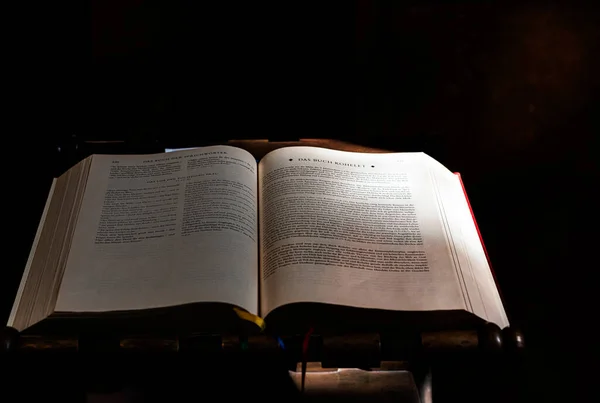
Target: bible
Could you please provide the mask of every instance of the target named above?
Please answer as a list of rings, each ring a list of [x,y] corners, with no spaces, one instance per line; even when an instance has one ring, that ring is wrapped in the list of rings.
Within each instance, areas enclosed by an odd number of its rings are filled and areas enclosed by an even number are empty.
[[[280,148],[265,155],[259,162],[246,150],[229,146],[212,146],[159,154],[139,155],[90,155],[53,181],[7,325],[21,331],[48,323],[56,325],[86,323],[120,326],[177,326],[186,323],[213,330],[223,325],[235,307],[264,318],[269,327],[292,330],[301,323],[325,326],[337,324],[355,325],[402,320],[429,328],[488,320],[504,329],[509,323],[460,178],[425,153],[358,153],[302,146]]]

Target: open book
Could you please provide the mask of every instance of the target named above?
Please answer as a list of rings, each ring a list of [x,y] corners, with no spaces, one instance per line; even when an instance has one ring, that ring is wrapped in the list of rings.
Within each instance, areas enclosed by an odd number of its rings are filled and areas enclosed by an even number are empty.
[[[136,313],[167,311],[187,306],[236,306],[261,317],[285,320],[287,315],[275,314],[288,306],[313,306],[312,312],[332,314],[332,307],[349,308],[363,312],[363,317],[380,312],[447,313],[460,311],[505,328],[508,322],[459,177],[424,153],[373,154],[345,152],[313,147],[287,147],[270,152],[258,163],[248,151],[231,146],[213,146],[162,154],[142,155],[92,155],[54,180],[7,325],[22,331],[47,318],[135,317]]]

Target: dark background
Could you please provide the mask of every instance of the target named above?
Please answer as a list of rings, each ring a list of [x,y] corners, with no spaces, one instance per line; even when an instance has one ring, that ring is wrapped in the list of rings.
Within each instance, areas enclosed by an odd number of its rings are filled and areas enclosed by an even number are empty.
[[[454,171],[461,171],[500,285],[511,322],[524,330],[528,340],[527,387],[532,394],[546,400],[557,396],[558,389],[581,394],[582,365],[590,359],[596,342],[588,324],[596,318],[598,288],[592,277],[598,268],[596,222],[598,167],[600,41],[598,8],[591,3],[549,4],[534,2],[512,5],[489,2],[407,2],[392,1],[227,3],[207,4],[123,0],[114,1],[71,2],[40,6],[23,5],[5,12],[7,34],[3,60],[5,168],[3,194],[6,227],[0,317],[8,315],[52,177],[69,167],[75,146],[85,140],[124,139],[123,151],[154,149],[163,146],[189,146],[242,138],[296,139],[301,138],[334,138],[397,151],[425,151]]]

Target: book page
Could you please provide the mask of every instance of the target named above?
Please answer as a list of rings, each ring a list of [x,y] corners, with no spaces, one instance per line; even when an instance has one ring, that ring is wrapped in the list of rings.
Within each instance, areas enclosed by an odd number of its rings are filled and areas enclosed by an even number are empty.
[[[17,323],[16,322],[20,306],[22,302],[22,298],[28,282],[32,266],[40,240],[44,229],[44,225],[47,219],[48,212],[52,203],[52,200],[58,179],[54,178],[41,217],[27,262],[24,271],[9,318],[7,322],[7,326],[15,327],[20,330],[26,327]],[[35,296],[27,295],[32,300],[30,304],[33,304],[33,300]]]
[[[510,325],[485,252],[460,179],[459,175],[448,170],[432,158],[429,158],[432,171],[437,190],[447,224],[455,247],[455,251],[471,307],[474,314],[496,324],[502,328]]]
[[[55,310],[63,312],[99,312],[144,309],[198,302],[223,302],[237,305],[256,314],[258,310],[257,168],[255,158],[244,150],[226,146],[215,146],[164,154],[142,155],[94,155],[84,197]]]
[[[424,161],[427,156],[421,153],[369,154],[353,153],[309,147],[288,147],[269,153],[259,164],[259,199],[261,238],[261,314],[265,315],[277,307],[293,302],[318,302],[370,308],[411,311],[453,309],[471,309],[440,207],[429,167]]]

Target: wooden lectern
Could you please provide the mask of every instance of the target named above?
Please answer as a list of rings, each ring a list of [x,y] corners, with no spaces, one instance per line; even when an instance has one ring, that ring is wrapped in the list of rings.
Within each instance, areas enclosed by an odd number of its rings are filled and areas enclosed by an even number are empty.
[[[335,396],[364,396],[391,393],[405,401],[427,401],[453,393],[475,392],[473,399],[493,400],[491,396],[479,394],[500,388],[494,395],[505,399],[507,381],[519,366],[524,354],[524,339],[520,332],[512,328],[499,329],[496,325],[486,324],[470,329],[451,329],[440,331],[419,331],[399,324],[391,330],[374,329],[370,332],[355,334],[297,334],[273,336],[249,329],[238,334],[201,334],[166,328],[161,335],[108,333],[102,334],[35,334],[25,331],[21,334],[11,328],[5,328],[2,334],[2,360],[15,366],[18,389],[27,392],[36,391],[43,395],[62,388],[81,393],[105,394],[121,390],[132,382],[136,387],[152,385],[151,392],[143,397],[174,397],[161,386],[175,385],[176,395],[191,393],[189,387],[202,395],[210,388],[231,393],[257,393],[279,399],[289,392],[288,397]],[[273,142],[266,140],[231,140],[228,144],[248,150],[258,159],[276,148],[294,145],[314,146],[356,152],[386,152],[381,149],[367,148],[336,140],[302,139],[294,142]],[[462,382],[471,390],[454,390]],[[301,370],[298,363],[303,363],[306,374],[304,382]],[[301,383],[305,384],[303,396],[298,390]],[[40,377],[47,381],[42,387],[38,382]],[[87,149],[93,151],[93,146],[87,143]],[[446,389],[436,395],[437,388]],[[25,376],[33,371],[37,376]]]

